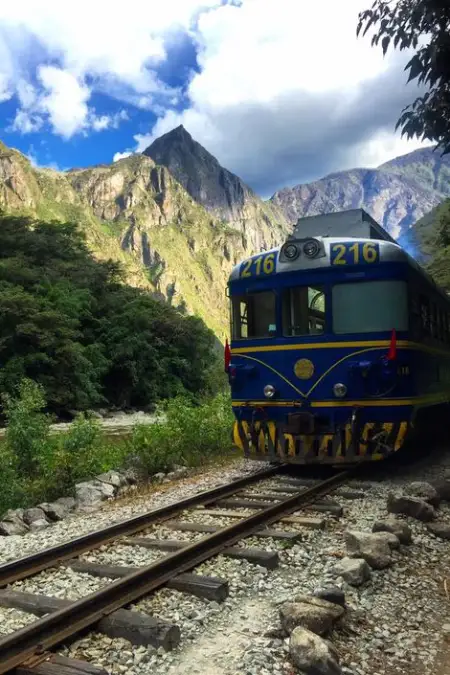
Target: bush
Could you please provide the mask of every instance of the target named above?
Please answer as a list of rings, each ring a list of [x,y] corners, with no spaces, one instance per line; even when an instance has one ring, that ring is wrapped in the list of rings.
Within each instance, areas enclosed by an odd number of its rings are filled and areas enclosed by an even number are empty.
[[[185,396],[179,396],[167,403],[160,411],[166,416],[164,420],[151,425],[139,425],[134,428],[132,436],[128,444],[131,461],[138,461],[148,475],[171,469],[176,463],[193,466],[198,465],[217,455],[227,455],[231,450],[231,430],[233,419],[229,398],[227,394],[219,394],[214,398],[197,405]]]
[[[46,404],[42,387],[29,379],[24,378],[17,389],[16,396],[3,395],[4,411],[7,423],[6,435],[5,439],[7,450],[14,459],[14,465],[20,476],[31,476],[38,470],[39,458],[43,450],[49,444],[50,422],[50,417],[42,412]]]

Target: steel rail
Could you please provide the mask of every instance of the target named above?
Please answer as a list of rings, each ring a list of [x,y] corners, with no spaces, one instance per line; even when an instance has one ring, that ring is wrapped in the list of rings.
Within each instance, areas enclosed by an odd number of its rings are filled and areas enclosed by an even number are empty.
[[[327,493],[346,480],[354,472],[344,471],[300,493],[259,511],[215,533],[206,536],[161,559],[154,563],[120,579],[63,609],[59,610],[0,640],[0,674],[6,673],[19,665],[31,656],[54,646],[101,620],[104,616],[137,600],[148,593],[164,585],[171,578],[192,568],[243,538],[252,534],[262,525],[270,523]]]
[[[106,544],[121,536],[128,536],[173,516],[186,509],[205,504],[227,497],[253,483],[279,473],[283,465],[279,465],[255,473],[227,484],[201,492],[193,496],[150,511],[146,513],[109,526],[36,553],[16,559],[0,565],[0,588],[12,583],[34,575],[59,563]]]

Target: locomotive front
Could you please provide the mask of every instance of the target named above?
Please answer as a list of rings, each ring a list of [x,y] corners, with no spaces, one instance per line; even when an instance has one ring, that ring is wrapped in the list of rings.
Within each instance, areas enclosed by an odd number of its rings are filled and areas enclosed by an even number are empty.
[[[231,308],[231,349],[226,360],[235,419],[233,430],[233,442],[251,458],[298,463],[340,463],[380,459],[401,447],[409,427],[412,411],[411,353],[408,348],[408,292],[406,254],[391,240],[353,237],[299,236],[298,228],[282,247],[253,256],[234,267],[228,285]]]

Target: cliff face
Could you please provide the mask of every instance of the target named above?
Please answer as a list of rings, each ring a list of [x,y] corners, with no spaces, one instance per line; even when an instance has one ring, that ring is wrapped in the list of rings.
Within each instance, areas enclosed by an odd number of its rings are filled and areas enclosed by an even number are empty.
[[[270,201],[281,209],[290,223],[294,223],[301,217],[322,213],[363,207],[394,237],[398,237],[446,197],[450,195],[450,160],[448,156],[442,157],[431,149],[426,148],[395,159],[375,169],[356,169],[335,173],[315,182],[284,189],[274,194]]]
[[[157,139],[142,153],[152,158],[157,164],[165,166],[196,202],[200,204],[214,217],[224,221],[242,233],[245,241],[254,251],[260,250],[263,245],[276,246],[290,229],[283,213],[273,204],[263,201],[237,176],[220,165],[216,158],[190,136],[182,125]]]
[[[218,219],[194,200],[164,166],[157,165],[150,157],[135,155],[111,164],[63,173],[35,169],[22,154],[3,145],[0,149],[0,207],[10,212],[21,213],[40,218],[77,221],[85,232],[90,246],[99,258],[113,258],[125,266],[127,281],[133,285],[144,287],[170,303],[192,313],[197,313],[222,339],[228,332],[228,305],[225,295],[226,282],[231,268],[237,261],[259,250],[277,245],[283,237],[283,229],[272,223],[259,204],[245,203],[241,211],[249,217],[237,227]]]

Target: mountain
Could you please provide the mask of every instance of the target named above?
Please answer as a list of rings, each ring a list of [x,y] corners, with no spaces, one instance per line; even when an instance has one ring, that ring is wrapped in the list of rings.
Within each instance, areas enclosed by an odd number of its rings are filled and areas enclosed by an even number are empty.
[[[442,157],[431,148],[424,148],[395,159],[386,163],[375,169],[359,168],[330,174],[322,179],[308,184],[302,184],[276,192],[271,198],[270,202],[282,210],[289,222],[293,225],[301,217],[327,212],[361,207],[368,211],[391,235],[397,238],[418,220],[450,195],[450,155]]]
[[[154,141],[143,153],[153,159],[156,164],[165,166],[171,174],[185,189],[196,202],[203,205],[205,209],[215,217],[226,222],[250,238],[250,242],[256,252],[261,248],[256,233],[262,228],[269,227],[273,236],[272,240],[274,245],[291,229],[282,211],[276,205],[261,200],[240,178],[220,165],[217,159],[191,137],[184,127],[181,125]]]
[[[86,235],[89,246],[99,259],[113,258],[124,265],[127,282],[133,285],[143,287],[188,312],[198,314],[222,339],[228,332],[228,303],[225,293],[227,279],[232,265],[262,248],[271,248],[282,240],[289,227],[281,216],[281,224],[270,218],[272,210],[243,184],[244,202],[235,210],[237,220],[226,222],[208,211],[191,197],[165,166],[158,165],[149,156],[136,154],[112,164],[61,172],[34,168],[23,154],[0,143],[0,208],[10,213],[19,213],[43,219],[62,221],[72,220],[80,224]],[[235,186],[240,179],[233,177]]]
[[[409,227],[450,195],[450,158],[441,157],[429,149],[420,150],[387,163],[377,169],[357,169],[332,174],[316,182],[282,190],[265,203],[241,179],[227,170],[182,127],[178,127],[155,141],[143,154],[136,154],[111,164],[61,172],[33,167],[23,154],[0,143],[0,209],[48,220],[77,222],[85,233],[89,246],[99,259],[111,258],[123,264],[127,283],[144,288],[182,310],[200,315],[222,340],[228,333],[228,303],[225,292],[228,275],[233,265],[256,252],[279,245],[292,230],[292,225],[299,216],[363,206],[395,236],[402,232],[409,247],[420,246],[425,250],[427,245],[413,237]]]

